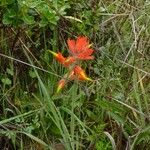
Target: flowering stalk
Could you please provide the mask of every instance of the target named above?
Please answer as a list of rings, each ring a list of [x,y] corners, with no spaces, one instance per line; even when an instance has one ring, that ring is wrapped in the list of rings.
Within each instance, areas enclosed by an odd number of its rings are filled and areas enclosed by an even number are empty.
[[[69,51],[70,55],[68,57],[64,57],[61,52],[56,53],[52,51],[49,50],[50,53],[54,56],[57,61],[61,63],[61,64],[69,69],[69,73],[65,74],[64,78],[62,79],[58,82],[57,93],[64,87],[67,81],[66,79],[74,80],[78,80],[93,81],[92,79],[88,77],[83,69],[78,65],[76,65],[78,61],[85,60],[89,60],[94,59],[94,56],[92,56],[92,53],[95,51],[91,48],[90,48],[92,44],[89,44],[89,41],[87,37],[82,37],[80,36],[75,40],[68,39],[67,44],[68,42]]]

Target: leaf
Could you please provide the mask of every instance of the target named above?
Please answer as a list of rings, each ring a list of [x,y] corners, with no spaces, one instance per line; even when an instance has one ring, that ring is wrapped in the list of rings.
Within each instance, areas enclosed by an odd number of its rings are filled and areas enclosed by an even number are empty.
[[[6,71],[9,75],[13,76],[14,74],[13,69],[11,69],[7,68]]]
[[[4,78],[1,80],[3,84],[4,83],[6,85],[11,85],[12,83],[12,81],[8,78]]]
[[[2,125],[12,121],[19,118],[30,115],[33,113],[34,113],[40,110],[41,109],[37,109],[37,110],[30,111],[23,114],[18,115],[10,118],[6,119],[0,121],[0,125]]]
[[[35,23],[34,18],[33,16],[29,16],[28,14],[24,14],[22,17],[22,19],[26,24],[30,25]]]
[[[31,8],[35,8],[39,5],[41,5],[42,1],[40,0],[35,0],[37,1],[33,0],[27,0],[29,1],[24,1],[24,3],[27,7]],[[22,3],[23,3],[23,2],[22,1]]]
[[[95,74],[100,75],[100,69],[96,67],[93,68]]]
[[[67,19],[68,19],[76,21],[82,23],[82,20],[79,19],[72,16],[63,16]]]
[[[8,24],[12,24],[13,20],[13,19],[16,15],[15,11],[13,10],[15,9],[9,9],[4,13],[3,18],[2,20],[3,24],[8,25]]]
[[[45,4],[42,4],[37,7],[38,10],[41,14],[41,21],[40,26],[43,25],[41,26],[45,25],[44,26],[48,24],[48,23],[52,23],[52,24],[56,25],[59,18],[54,10],[52,10],[49,6]]]
[[[116,150],[116,146],[114,138],[107,132],[104,132],[105,135],[109,138],[112,145],[113,150]]]
[[[66,14],[65,10],[68,8],[70,8],[70,6],[69,5],[65,5],[61,7],[58,11],[60,15],[64,16]]]
[[[36,75],[34,71],[30,70],[29,69],[29,74],[31,78],[36,78]]]
[[[15,2],[15,0],[0,0],[0,6],[10,5],[11,4]]]
[[[34,136],[34,135],[24,132],[19,132],[22,133],[26,135],[31,138],[31,139],[44,146],[48,147],[48,145],[43,141],[37,137]]]
[[[48,25],[48,22],[46,18],[42,18],[39,23],[40,28],[41,27],[46,27],[44,26]]]

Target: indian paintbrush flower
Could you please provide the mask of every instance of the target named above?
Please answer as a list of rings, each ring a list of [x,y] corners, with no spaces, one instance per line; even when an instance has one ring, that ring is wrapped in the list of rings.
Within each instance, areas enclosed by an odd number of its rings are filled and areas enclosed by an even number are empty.
[[[64,57],[60,52],[55,53],[55,52],[49,50],[50,53],[54,56],[56,60],[69,69],[69,73],[65,74],[64,78],[62,79],[58,82],[57,93],[64,87],[67,81],[67,79],[74,80],[80,80],[93,81],[92,79],[88,77],[83,69],[78,65],[78,61],[83,60],[89,60],[94,59],[94,55],[93,57],[92,55],[94,51],[91,47],[91,44],[89,44],[89,41],[87,37],[78,36],[76,40],[67,39],[69,40],[67,41],[70,55],[68,57]]]
[[[94,56],[91,56],[94,51],[94,50],[90,48],[91,44],[89,44],[89,41],[87,37],[83,37],[79,36],[76,40],[72,40],[68,39],[67,43],[68,43],[69,50],[72,56],[76,58],[76,59],[83,60],[87,60],[94,59]]]

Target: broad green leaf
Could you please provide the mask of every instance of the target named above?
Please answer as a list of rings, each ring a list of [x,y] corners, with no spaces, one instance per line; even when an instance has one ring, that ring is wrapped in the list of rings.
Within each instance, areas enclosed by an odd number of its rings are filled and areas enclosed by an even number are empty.
[[[12,83],[12,81],[8,78],[3,78],[1,81],[6,85],[11,85]]]

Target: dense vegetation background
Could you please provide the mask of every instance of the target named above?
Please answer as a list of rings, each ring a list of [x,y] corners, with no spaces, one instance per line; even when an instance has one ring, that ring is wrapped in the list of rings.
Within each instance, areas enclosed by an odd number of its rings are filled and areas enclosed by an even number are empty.
[[[32,149],[41,150],[45,149],[68,150],[128,150],[140,149],[141,150],[150,150],[150,66],[150,2],[143,0],[71,0],[1,0],[0,3],[0,100],[0,149],[5,150],[11,150],[15,149],[24,150]],[[67,70],[59,64],[47,50],[51,50],[55,52],[60,51],[65,55],[68,48],[66,42],[68,38],[74,39],[80,35],[88,37],[92,43],[92,47],[95,51],[95,59],[84,63],[84,68],[89,76],[95,81],[93,82],[70,82],[60,93],[56,94],[57,82]]]

